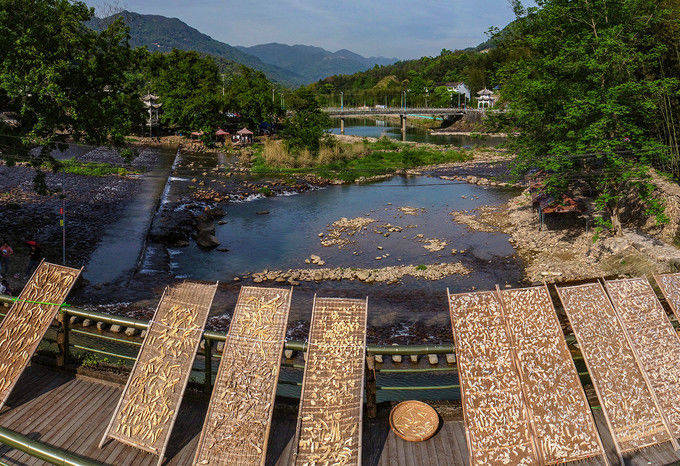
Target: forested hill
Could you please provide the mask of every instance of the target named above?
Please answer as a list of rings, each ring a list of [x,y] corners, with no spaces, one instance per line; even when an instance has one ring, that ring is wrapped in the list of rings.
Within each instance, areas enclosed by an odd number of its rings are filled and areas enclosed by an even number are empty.
[[[485,87],[492,88],[500,83],[498,72],[507,56],[507,50],[500,46],[497,39],[507,37],[514,23],[513,21],[495,36],[475,47],[453,51],[444,49],[438,56],[401,61],[385,66],[376,66],[371,69],[350,75],[329,76],[309,86],[320,95],[337,95],[341,91],[352,102],[353,95],[360,103],[373,104],[399,104],[401,91],[407,89],[424,102],[426,88],[430,93],[438,86],[447,82],[465,82],[475,92]]]
[[[395,58],[375,57],[365,57],[345,49],[333,52],[318,47],[303,45],[289,45],[277,43],[271,43],[245,47],[237,47],[241,51],[255,56],[264,62],[290,71],[294,71],[302,77],[307,84],[329,76],[351,74],[369,69],[377,65],[389,65],[399,61]]]
[[[182,50],[189,50],[213,56],[224,67],[228,65],[225,61],[237,63],[262,71],[271,79],[287,86],[297,86],[310,83],[328,76],[339,74],[351,74],[371,68],[376,65],[387,65],[396,62],[397,58],[373,57],[367,58],[345,49],[333,52],[317,47],[302,45],[289,45],[274,43],[243,47],[237,47],[218,41],[177,19],[156,15],[149,15],[126,11],[104,18],[94,18],[87,25],[96,30],[103,30],[116,18],[121,17],[130,29],[131,43],[133,47],[143,46],[152,51],[169,52],[174,48]]]
[[[128,11],[124,11],[105,18],[93,18],[88,24],[92,29],[103,30],[116,18],[121,17],[130,29],[130,42],[133,47],[143,46],[152,51],[169,52],[174,48],[182,50],[190,50],[205,54],[211,55],[217,58],[241,64],[264,72],[269,78],[282,84],[291,86],[303,84],[303,79],[297,74],[279,67],[263,62],[258,58],[222,42],[218,41],[190,26],[176,18],[170,18],[158,15],[145,15]]]

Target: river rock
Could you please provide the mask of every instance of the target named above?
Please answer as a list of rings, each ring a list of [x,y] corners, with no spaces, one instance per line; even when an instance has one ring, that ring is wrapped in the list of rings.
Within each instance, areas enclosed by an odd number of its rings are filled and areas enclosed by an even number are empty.
[[[198,246],[204,249],[211,249],[215,248],[221,244],[214,235],[206,231],[196,234],[196,242]]]
[[[369,278],[370,274],[367,270],[359,270],[356,275],[358,280],[362,281],[366,281]]]

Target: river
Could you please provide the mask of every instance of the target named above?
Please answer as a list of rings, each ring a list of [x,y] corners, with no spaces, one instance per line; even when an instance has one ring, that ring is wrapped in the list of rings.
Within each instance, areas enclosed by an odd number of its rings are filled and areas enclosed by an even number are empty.
[[[465,135],[433,135],[427,129],[408,126],[406,130],[406,141],[428,143],[442,145],[453,145],[461,147],[496,146],[504,143],[506,139],[498,136],[478,135],[473,136]],[[345,118],[345,135],[378,138],[386,136],[392,139],[402,140],[401,128],[388,121],[372,118]],[[333,119],[334,123],[334,127],[329,130],[333,134],[340,134],[340,119]]]

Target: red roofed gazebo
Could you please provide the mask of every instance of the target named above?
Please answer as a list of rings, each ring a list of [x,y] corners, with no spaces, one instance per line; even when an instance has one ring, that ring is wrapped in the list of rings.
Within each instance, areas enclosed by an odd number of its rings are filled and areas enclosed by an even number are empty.
[[[253,139],[254,133],[245,127],[244,128],[238,131],[237,133],[238,137],[238,141],[243,144],[252,143]]]
[[[230,133],[222,129],[218,129],[215,133],[215,135],[216,139],[220,141],[225,142],[227,137]]]

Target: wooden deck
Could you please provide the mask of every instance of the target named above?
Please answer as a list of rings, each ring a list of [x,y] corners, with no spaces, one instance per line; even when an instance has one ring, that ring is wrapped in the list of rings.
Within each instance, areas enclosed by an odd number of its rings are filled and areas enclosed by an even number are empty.
[[[28,368],[17,384],[5,407],[0,412],[0,425],[19,432],[33,439],[109,464],[151,465],[155,463],[155,456],[111,440],[101,451],[97,445],[112,414],[122,390],[122,386],[56,372],[35,364]],[[365,421],[363,432],[363,465],[468,465],[468,457],[463,423],[455,419],[446,421],[432,439],[419,443],[404,442],[389,431],[386,410],[382,410],[378,419]],[[170,439],[167,455],[169,459],[166,464],[177,465],[191,464],[206,410],[206,404],[184,400]],[[295,429],[295,408],[276,408],[272,425],[266,463],[286,465]],[[627,464],[652,465],[678,463],[680,459],[668,444],[648,448],[626,457]],[[0,445],[0,462],[10,465],[35,465],[44,463],[15,450]],[[611,461],[616,461],[612,441],[600,411],[595,414],[599,430]],[[599,464],[594,461],[582,464]]]

